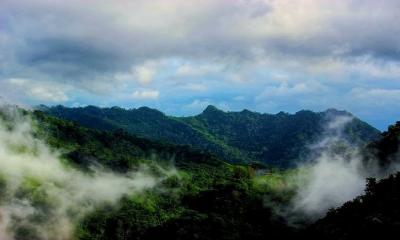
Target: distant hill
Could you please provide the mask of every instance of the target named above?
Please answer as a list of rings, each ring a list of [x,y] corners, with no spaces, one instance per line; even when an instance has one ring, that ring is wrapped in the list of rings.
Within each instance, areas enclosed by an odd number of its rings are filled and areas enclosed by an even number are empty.
[[[307,153],[307,145],[320,137],[326,125],[334,118],[340,116],[352,116],[349,112],[332,109],[321,112],[315,112],[303,110],[293,114],[281,112],[277,114],[263,114],[246,110],[239,112],[225,112],[213,106],[208,106],[201,114],[190,117],[176,117],[168,116],[157,110],[144,107],[129,110],[117,107],[105,108],[90,106],[79,108],[70,108],[59,106],[47,108],[41,105],[40,109],[51,115],[64,119],[75,121],[86,127],[97,129],[114,131],[118,129],[122,129],[132,134],[147,138],[178,144],[189,145],[198,149],[209,152],[229,162],[259,162],[265,164],[283,167],[291,165],[294,160]],[[380,133],[377,129],[355,117],[347,127],[344,134],[350,141],[356,144],[362,144],[378,138]]]

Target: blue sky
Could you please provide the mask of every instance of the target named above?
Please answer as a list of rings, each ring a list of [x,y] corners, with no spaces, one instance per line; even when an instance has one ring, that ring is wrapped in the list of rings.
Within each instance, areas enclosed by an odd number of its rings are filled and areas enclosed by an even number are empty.
[[[143,106],[153,107],[172,115],[190,115],[200,113],[209,103],[227,111],[237,111],[245,108],[260,112],[276,113],[280,111],[295,112],[304,109],[321,111],[332,107],[349,111],[381,130],[400,119],[400,24],[400,2],[396,0],[377,1],[373,0],[173,0],[78,0],[63,1],[57,0],[0,0],[0,96],[7,101],[27,106],[39,104],[77,106],[93,105],[132,108]]]

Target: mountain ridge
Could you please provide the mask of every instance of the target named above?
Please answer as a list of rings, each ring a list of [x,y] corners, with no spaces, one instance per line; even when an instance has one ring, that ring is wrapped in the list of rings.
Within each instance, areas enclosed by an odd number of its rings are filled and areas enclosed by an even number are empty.
[[[58,105],[54,107],[42,107],[41,110],[57,117],[77,122],[86,127],[111,131],[122,129],[130,133],[147,138],[166,141],[176,144],[187,145],[198,149],[207,151],[229,162],[259,162],[270,165],[279,166],[290,166],[293,160],[305,154],[307,150],[305,146],[317,139],[330,119],[337,116],[348,116],[354,118],[346,130],[346,136],[354,143],[363,144],[379,137],[380,132],[368,124],[355,117],[349,112],[331,109],[321,112],[313,112],[309,110],[301,110],[293,114],[281,112],[275,114],[261,113],[244,110],[237,112],[230,111],[226,112],[212,105],[207,106],[201,114],[185,117],[169,116],[158,110],[146,107],[142,107],[134,109],[125,109],[117,107],[103,108],[91,106],[76,108],[70,108]]]

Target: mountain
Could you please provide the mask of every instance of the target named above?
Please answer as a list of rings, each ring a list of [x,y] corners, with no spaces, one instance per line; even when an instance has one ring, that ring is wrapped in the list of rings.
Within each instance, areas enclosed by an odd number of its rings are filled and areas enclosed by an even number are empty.
[[[86,127],[102,130],[112,130],[122,129],[130,133],[143,137],[177,144],[186,145],[211,153],[229,162],[258,162],[269,165],[284,167],[292,165],[294,160],[307,154],[307,146],[320,138],[329,122],[338,117],[349,117],[353,118],[344,131],[345,137],[355,144],[363,144],[379,137],[379,131],[366,123],[346,112],[333,109],[329,109],[323,112],[315,112],[303,110],[293,114],[281,112],[277,114],[263,114],[246,110],[239,112],[225,112],[213,106],[209,106],[199,115],[188,117],[176,117],[168,116],[157,110],[145,107],[127,110],[119,107],[105,108],[90,106],[79,108],[69,108],[61,106],[41,107],[46,113],[60,118],[74,121]]]
[[[225,163],[212,155],[186,147],[141,138],[120,130],[112,132],[86,128],[74,122],[56,118],[40,111],[31,112],[20,110],[16,117],[4,114],[0,107],[0,137],[5,138],[9,149],[1,153],[13,159],[24,160],[31,168],[30,161],[41,163],[36,176],[31,176],[32,172],[30,168],[25,171],[18,168],[10,168],[19,173],[10,175],[0,172],[0,208],[20,215],[11,215],[13,221],[7,226],[14,239],[57,239],[59,234],[65,239],[122,239],[232,239],[262,239],[266,236],[290,236],[294,233],[282,217],[276,216],[271,208],[265,207],[264,193],[253,186],[254,169],[248,165],[238,165]],[[132,189],[115,202],[109,201],[107,193],[104,201],[97,205],[85,201],[78,206],[64,204],[82,195],[81,191],[73,192],[70,199],[68,192],[76,189],[81,190],[80,185],[85,186],[93,181],[84,182],[88,179],[98,179],[98,184],[86,186],[94,189],[93,194],[100,190],[99,196],[103,196],[103,191],[114,190],[100,187],[117,180],[109,177],[111,173],[131,178],[134,172],[140,172],[143,165],[151,169],[153,178],[163,174],[162,169],[170,167],[173,160],[175,173],[164,179],[154,187],[137,192]],[[63,175],[69,173],[71,178],[60,178],[71,183],[53,181],[45,175],[42,179],[43,170],[48,167],[42,158],[36,159],[41,153],[42,144],[46,144],[51,151],[43,150],[44,157],[50,156],[53,151],[62,154],[60,158],[51,158],[51,161],[60,161],[63,166],[50,176]],[[19,137],[20,131],[28,129],[24,137],[31,143],[26,147]],[[22,174],[21,185],[15,186],[15,179]],[[0,162],[8,166],[12,163],[2,158]],[[92,167],[106,170],[96,174]],[[70,227],[64,230],[65,223]],[[33,138],[41,141],[36,143]],[[16,192],[11,191],[17,186]]]
[[[369,179],[365,194],[331,211],[323,218],[314,223],[296,227],[289,225],[281,210],[290,205],[300,183],[296,182],[296,188],[292,190],[288,181],[301,172],[295,169],[282,170],[266,168],[259,172],[250,165],[226,163],[213,155],[197,149],[139,137],[120,129],[109,131],[87,128],[78,123],[54,117],[42,111],[21,112],[29,117],[8,118],[0,111],[1,137],[8,139],[8,134],[18,133],[20,129],[12,127],[18,124],[19,119],[32,119],[32,137],[40,139],[60,154],[66,171],[73,167],[73,176],[79,176],[78,171],[92,176],[91,166],[101,167],[113,173],[127,174],[131,171],[139,171],[143,165],[153,169],[154,175],[161,174],[158,169],[174,163],[176,174],[165,179],[153,188],[144,190],[136,194],[127,193],[115,202],[106,202],[89,209],[71,223],[74,239],[88,240],[99,239],[196,239],[209,240],[216,239],[227,240],[276,238],[283,239],[326,239],[387,238],[392,234],[399,234],[400,212],[400,175],[396,174],[382,180]],[[2,172],[0,176],[0,208],[9,210],[17,203],[32,203],[32,208],[28,211],[29,221],[13,216],[11,232],[15,233],[15,239],[50,239],[40,237],[42,226],[58,220],[55,216],[63,201],[48,195],[55,187],[67,191],[62,182],[42,182],[27,175],[14,197],[9,201],[9,188],[14,186],[13,173],[10,177]],[[383,133],[382,137],[366,145],[366,157],[377,157],[384,167],[396,158],[400,141],[400,121]],[[209,106],[201,115],[188,118],[174,118],[160,114],[171,121],[182,122],[197,120],[208,125],[207,131],[217,135],[218,130],[209,126],[232,126],[226,115],[245,118],[242,114],[258,118],[263,115],[245,110],[239,113],[227,113]],[[334,116],[352,116],[348,113],[329,110],[322,113],[303,111],[293,115],[282,113],[276,114],[284,117],[315,116],[322,114],[327,118]],[[23,145],[19,146],[11,141],[10,151],[27,161],[36,157],[36,149],[29,153]],[[100,182],[104,185],[108,180],[107,173]],[[76,208],[65,212],[74,215]],[[62,226],[61,230],[55,229],[55,233],[65,231]],[[225,136],[234,137],[232,132]],[[349,134],[356,141],[362,141]],[[24,209],[17,208],[17,214]],[[7,163],[2,157],[1,164]],[[64,196],[64,191],[56,192]],[[19,127],[27,128],[26,123]],[[40,146],[32,144],[33,149]],[[77,185],[84,184],[76,181]],[[221,125],[218,121],[225,121]]]
[[[190,148],[189,146],[179,146],[169,143],[146,139],[130,134],[122,130],[118,130],[112,132],[86,128],[76,123],[60,119],[47,115],[40,111],[36,111],[31,114],[39,126],[37,133],[38,137],[44,139],[52,148],[59,149],[63,149],[64,157],[77,166],[84,169],[88,167],[92,164],[99,164],[116,171],[123,172],[137,168],[142,163],[148,163],[151,161],[166,165],[173,164],[177,167],[186,169],[198,165],[205,165],[215,167],[224,165],[224,163],[211,154]]]

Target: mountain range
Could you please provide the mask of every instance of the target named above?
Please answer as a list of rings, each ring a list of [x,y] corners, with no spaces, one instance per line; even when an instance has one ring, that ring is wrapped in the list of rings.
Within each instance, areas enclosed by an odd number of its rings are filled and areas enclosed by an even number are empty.
[[[324,134],[329,123],[339,117],[347,117],[352,119],[343,131],[344,137],[352,143],[360,145],[379,138],[380,132],[370,125],[354,116],[348,112],[331,109],[321,112],[314,112],[306,110],[302,110],[292,114],[281,112],[274,114],[259,113],[246,110],[238,112],[225,112],[215,107],[210,105],[201,113],[195,116],[183,117],[168,116],[158,110],[145,107],[134,109],[125,109],[117,107],[103,108],[92,106],[73,108],[61,106],[50,107],[40,106],[39,109],[58,118],[74,121],[83,126],[94,129],[112,131],[120,129],[140,137],[182,145],[188,145],[193,148],[210,153],[226,161],[233,163],[243,163],[256,162],[268,165],[283,167],[291,166],[301,159],[306,157],[309,151],[309,145],[320,139]]]
[[[141,166],[146,165],[156,175],[163,175],[163,168],[174,167],[177,174],[168,177],[155,187],[136,194],[128,194],[116,202],[97,206],[73,222],[73,239],[91,240],[120,239],[201,239],[205,240],[222,239],[263,239],[267,237],[283,239],[303,238],[310,239],[355,239],[360,236],[366,239],[386,237],[399,233],[399,190],[400,174],[395,174],[381,180],[370,177],[367,182],[365,193],[320,217],[317,221],[307,222],[307,216],[296,213],[295,218],[305,219],[296,226],[287,223],[289,218],[282,210],[288,211],[296,196],[296,191],[304,185],[296,176],[307,173],[300,168],[280,169],[251,164],[226,162],[208,151],[137,136],[115,125],[106,131],[92,125],[98,126],[97,118],[92,119],[90,128],[83,126],[77,121],[70,121],[56,117],[49,111],[91,111],[93,117],[100,112],[119,112],[130,113],[138,119],[137,111],[152,113],[165,121],[182,123],[191,126],[188,122],[199,121],[207,125],[207,131],[216,134],[217,130],[210,126],[229,127],[235,122],[237,127],[248,121],[248,114],[257,120],[269,117],[293,127],[297,126],[303,131],[314,126],[307,121],[321,124],[314,134],[325,134],[324,125],[339,117],[352,118],[352,122],[345,130],[345,138],[364,145],[359,149],[364,153],[358,157],[377,160],[384,170],[397,163],[400,140],[400,122],[389,127],[387,131],[377,135],[375,129],[348,113],[331,109],[320,113],[301,111],[295,114],[280,113],[276,115],[261,114],[248,111],[226,113],[211,106],[198,116],[182,118],[169,117],[157,111],[149,109],[124,110],[119,108],[103,109],[95,107],[76,109],[56,108],[30,112],[22,110],[19,118],[11,117],[0,110],[0,126],[7,126],[2,130],[13,136],[18,129],[13,126],[23,119],[32,119],[32,135],[49,146],[53,150],[61,154],[60,159],[66,167],[64,171],[83,172],[89,176],[94,174],[93,167],[117,174],[128,174],[133,171],[141,171]],[[27,176],[15,195],[9,195],[13,181],[3,171],[0,175],[0,194],[1,204],[11,207],[17,202],[31,203],[35,211],[28,212],[29,222],[16,218],[11,228],[17,239],[41,239],[41,227],[54,220],[60,203],[48,195],[54,187],[63,187],[63,182],[54,184]],[[36,150],[27,151],[26,146],[11,145],[10,153],[26,157],[26,162],[37,157]],[[336,180],[327,175],[323,182]],[[290,185],[291,179],[297,179],[296,185]],[[123,116],[114,115],[114,119],[119,119]],[[368,143],[366,138],[375,139]],[[38,145],[32,144],[33,150]],[[12,201],[8,206],[9,196]],[[337,172],[341,169],[330,169]]]

